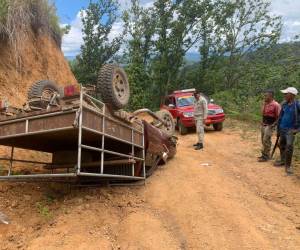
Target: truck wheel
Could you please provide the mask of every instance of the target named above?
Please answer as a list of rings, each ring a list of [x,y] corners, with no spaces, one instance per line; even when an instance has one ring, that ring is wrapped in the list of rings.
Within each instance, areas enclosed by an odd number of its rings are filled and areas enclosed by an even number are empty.
[[[103,102],[111,105],[113,109],[121,109],[125,107],[128,103],[130,95],[130,90],[128,80],[125,71],[116,65],[106,64],[101,68],[99,73],[98,78],[96,89],[96,93],[100,98]]]
[[[213,124],[214,129],[217,131],[222,131],[223,127],[223,123],[215,123],[217,124]]]
[[[53,94],[55,93],[59,93],[59,90],[57,85],[55,82],[48,80],[42,80],[33,84],[30,88],[28,92],[28,99],[31,99],[35,97],[43,97],[43,99],[50,100]]]
[[[166,123],[166,126],[164,125],[163,124],[161,128],[164,133],[171,137],[172,136],[174,135],[175,131],[175,123],[171,113],[169,111],[165,110],[159,110],[161,111],[157,111],[155,114]]]
[[[178,125],[179,133],[182,135],[186,135],[188,132],[188,128],[184,126],[180,120],[178,121]]]

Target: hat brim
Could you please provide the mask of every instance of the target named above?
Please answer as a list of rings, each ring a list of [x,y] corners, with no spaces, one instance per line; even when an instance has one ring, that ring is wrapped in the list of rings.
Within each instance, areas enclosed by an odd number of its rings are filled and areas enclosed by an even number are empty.
[[[289,91],[285,90],[280,90],[281,92],[285,94],[289,93]]]

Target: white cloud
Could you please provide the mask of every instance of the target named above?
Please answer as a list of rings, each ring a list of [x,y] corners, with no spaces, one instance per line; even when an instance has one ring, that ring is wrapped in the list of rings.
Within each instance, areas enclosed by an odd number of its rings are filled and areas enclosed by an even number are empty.
[[[75,19],[71,22],[71,29],[69,33],[63,36],[62,43],[62,50],[65,56],[75,56],[79,54],[80,50],[80,46],[81,46],[83,42],[82,33],[82,24],[80,14],[82,12],[78,12]]]
[[[298,0],[272,0],[272,11],[274,14],[282,16],[283,22],[283,29],[281,39],[282,42],[291,41],[295,36],[300,34],[300,1]]]

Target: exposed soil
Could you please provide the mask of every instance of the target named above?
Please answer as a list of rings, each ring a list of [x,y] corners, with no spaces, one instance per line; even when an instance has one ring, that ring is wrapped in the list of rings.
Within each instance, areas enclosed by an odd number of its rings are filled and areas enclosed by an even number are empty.
[[[49,79],[54,81],[58,84],[63,86],[69,84],[76,84],[77,82],[66,61],[62,52],[53,39],[49,36],[35,35],[31,34],[23,43],[23,51],[20,55],[21,63],[17,65],[16,59],[14,55],[13,50],[6,42],[0,40],[0,100],[8,100],[12,106],[21,107],[25,102],[27,98],[27,92],[31,85],[36,82],[43,79]],[[43,161],[47,161],[50,157],[45,154],[30,153],[19,150],[15,153],[19,159],[31,159]],[[10,156],[10,149],[5,147],[0,147],[1,158]],[[7,164],[4,162],[0,162],[0,172],[2,164]]]
[[[30,35],[23,44],[23,52],[20,56],[21,60],[21,64],[17,65],[16,59],[13,55],[13,50],[5,42],[1,41],[0,42],[0,99],[7,99],[12,105],[19,106],[23,105],[27,97],[27,92],[29,88],[34,82],[45,79],[55,80],[59,85],[76,84],[77,82],[70,69],[68,64],[61,51],[57,46],[53,39],[47,36],[38,36]]]
[[[34,184],[0,184],[0,211],[8,215],[11,221],[9,225],[0,224],[0,249],[285,249],[300,249],[300,181],[297,176],[287,177],[282,169],[273,167],[271,163],[257,163],[256,158],[259,152],[259,140],[257,132],[246,133],[242,130],[234,129],[227,124],[227,128],[222,132],[209,131],[206,135],[206,143],[204,151],[194,151],[192,145],[197,137],[192,133],[179,139],[178,155],[146,181],[146,185],[127,187],[105,187],[77,188],[60,185]]]

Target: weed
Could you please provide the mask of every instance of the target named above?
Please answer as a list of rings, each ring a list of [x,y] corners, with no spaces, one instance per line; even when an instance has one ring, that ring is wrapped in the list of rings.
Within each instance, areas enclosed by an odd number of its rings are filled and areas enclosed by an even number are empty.
[[[41,202],[37,202],[36,205],[38,211],[40,215],[41,215],[46,218],[51,218],[52,216],[52,215],[49,209],[48,205],[46,205],[44,201],[39,201]]]

